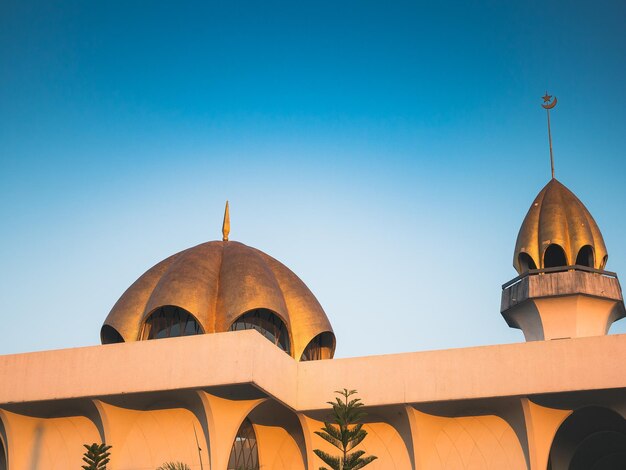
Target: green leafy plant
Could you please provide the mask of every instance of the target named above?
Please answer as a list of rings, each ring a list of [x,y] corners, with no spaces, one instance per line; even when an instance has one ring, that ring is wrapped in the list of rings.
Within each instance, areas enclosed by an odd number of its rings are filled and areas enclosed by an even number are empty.
[[[181,462],[167,462],[162,465],[155,470],[191,470],[189,466]]]
[[[156,469],[157,470],[191,470],[189,466],[181,462],[166,462]]]
[[[109,462],[110,451],[108,452],[111,447],[104,444],[94,443],[90,445],[84,444],[84,446],[87,450],[84,454],[83,460],[87,465],[81,466],[85,470],[106,470],[106,466]]]
[[[363,404],[359,398],[350,398],[358,392],[354,390],[345,389],[336,392],[335,402],[328,402],[332,407],[332,422],[324,422],[323,430],[314,432],[342,452],[338,458],[316,448],[313,452],[333,470],[359,470],[378,458],[375,456],[364,456],[365,452],[361,450],[350,452],[364,440],[367,435],[360,422],[366,413],[362,411]],[[319,470],[330,470],[325,467],[319,467]]]

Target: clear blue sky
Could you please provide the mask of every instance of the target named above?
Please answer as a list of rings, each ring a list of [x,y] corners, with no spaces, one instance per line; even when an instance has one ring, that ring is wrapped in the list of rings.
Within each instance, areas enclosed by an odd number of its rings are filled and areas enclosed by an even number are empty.
[[[557,177],[587,205],[603,232],[609,253],[608,268],[626,276],[626,33],[626,5],[623,1],[489,2],[298,1],[124,2],[0,1],[0,339],[0,354],[99,344],[99,328],[116,299],[145,270],[168,255],[201,242],[219,238],[224,200],[231,200],[232,238],[267,252],[294,270],[317,296],[331,320],[338,338],[338,357],[523,341],[520,331],[508,329],[499,312],[500,285],[516,275],[511,265],[516,233],[535,195],[550,178],[545,116],[540,98],[546,90],[559,97],[552,118]],[[611,331],[626,332],[619,322]]]

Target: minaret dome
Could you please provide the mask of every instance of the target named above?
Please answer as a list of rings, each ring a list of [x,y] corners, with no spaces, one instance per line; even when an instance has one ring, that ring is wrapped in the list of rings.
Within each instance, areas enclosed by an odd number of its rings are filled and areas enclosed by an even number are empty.
[[[545,340],[606,335],[612,323],[626,316],[621,287],[616,274],[604,270],[608,257],[602,234],[590,213],[578,198],[554,177],[539,193],[533,202],[522,224],[516,243],[513,264],[519,275],[502,286],[501,313],[511,328],[521,328],[527,341]]]
[[[518,235],[514,254],[513,265],[519,274],[529,270],[575,265],[579,265],[602,270],[606,264],[608,256],[602,235],[595,221],[585,206],[570,190],[557,180],[553,178],[539,193],[533,202],[523,222]]]

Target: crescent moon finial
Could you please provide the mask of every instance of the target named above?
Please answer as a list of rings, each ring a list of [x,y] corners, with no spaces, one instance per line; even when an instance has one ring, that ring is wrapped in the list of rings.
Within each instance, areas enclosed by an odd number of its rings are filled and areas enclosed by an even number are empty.
[[[541,106],[545,109],[551,109],[555,107],[557,103],[557,99],[554,95],[554,99],[551,103],[550,101],[551,101],[553,97],[552,95],[548,95],[547,91],[546,93],[542,98],[544,102]]]

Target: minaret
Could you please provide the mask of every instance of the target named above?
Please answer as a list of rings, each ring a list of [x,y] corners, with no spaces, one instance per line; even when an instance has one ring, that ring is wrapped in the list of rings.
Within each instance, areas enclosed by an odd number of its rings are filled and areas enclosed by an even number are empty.
[[[602,235],[595,221],[583,203],[567,188],[554,177],[554,170],[551,140],[549,135],[552,178],[536,197],[521,226],[515,248],[513,264],[520,275],[502,286],[501,312],[510,327],[522,329],[527,341],[606,335],[612,323],[626,316],[621,288],[616,274],[604,270],[608,259],[608,255]],[[551,105],[542,105],[549,112],[556,103],[556,97]],[[546,93],[543,102],[549,102],[552,97]]]
[[[501,312],[510,327],[522,329],[527,341],[605,335],[613,322],[626,315],[620,284],[616,274],[604,270],[608,256],[601,233],[594,219],[579,199],[556,179],[552,179],[541,191],[531,206],[519,232],[515,249],[513,264],[520,275],[503,285]]]

